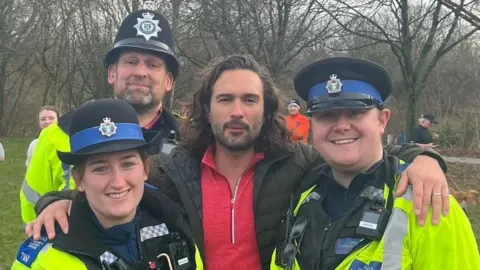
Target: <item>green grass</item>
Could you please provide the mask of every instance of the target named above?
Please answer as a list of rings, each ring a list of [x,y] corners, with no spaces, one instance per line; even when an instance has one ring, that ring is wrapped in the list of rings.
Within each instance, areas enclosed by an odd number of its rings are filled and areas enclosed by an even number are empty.
[[[4,147],[6,159],[0,163],[0,186],[1,190],[0,201],[0,214],[2,218],[0,228],[0,246],[1,250],[0,255],[0,269],[10,269],[15,257],[18,247],[26,237],[23,231],[20,212],[19,193],[24,177],[26,170],[25,159],[26,161],[26,153],[28,146],[32,139],[22,138],[6,138],[1,141]]]
[[[1,189],[0,202],[0,213],[2,218],[0,221],[0,270],[5,269],[10,269],[15,257],[18,247],[26,237],[23,232],[20,213],[19,194],[26,170],[25,161],[27,148],[32,139],[20,138],[8,138],[1,141],[5,149],[6,155],[6,160],[0,163],[0,185]],[[477,177],[480,175],[480,166],[450,164],[449,171],[452,176],[463,189],[475,189],[480,191],[480,184]],[[480,206],[474,206],[469,208],[470,217],[473,217],[472,226],[477,238],[477,243],[480,243]]]

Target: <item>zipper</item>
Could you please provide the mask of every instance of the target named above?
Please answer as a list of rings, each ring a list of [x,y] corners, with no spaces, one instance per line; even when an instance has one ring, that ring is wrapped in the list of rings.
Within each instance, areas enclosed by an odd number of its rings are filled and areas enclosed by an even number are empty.
[[[235,205],[238,188],[240,183],[243,176],[243,173],[237,180],[234,192],[233,197],[231,200],[231,243],[235,244]]]
[[[324,258],[325,254],[324,247],[324,242],[328,232],[332,224],[333,223],[329,223],[324,229],[324,233],[322,237],[321,245],[321,249],[320,260],[319,267],[322,264],[324,264]]]

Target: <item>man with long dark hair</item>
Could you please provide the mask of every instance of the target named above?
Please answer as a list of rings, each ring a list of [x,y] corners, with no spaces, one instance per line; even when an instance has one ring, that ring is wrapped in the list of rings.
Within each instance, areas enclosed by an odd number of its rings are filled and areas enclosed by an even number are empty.
[[[314,148],[308,145],[290,142],[284,119],[279,114],[279,92],[270,76],[256,61],[246,56],[236,55],[227,57],[215,63],[206,70],[199,90],[195,93],[191,121],[185,136],[183,146],[175,148],[169,157],[158,157],[153,159],[148,182],[183,204],[200,253],[208,269],[269,269],[270,257],[274,248],[278,224],[289,207],[290,196],[311,167],[324,161]],[[400,147],[394,146],[387,149],[391,155],[399,155],[402,159],[413,162],[406,171],[405,177],[399,185],[399,193],[404,192],[409,178],[417,191],[416,204],[417,209],[422,208],[422,198],[429,205],[433,186],[446,188],[446,181],[437,160],[424,155],[434,156],[444,166],[443,160],[434,152],[428,152],[413,145]],[[39,217],[34,230],[38,232],[42,224],[46,223],[47,230],[53,227],[54,219],[65,214],[69,202],[62,201],[50,206]],[[449,201],[444,201],[447,209]],[[421,219],[426,219],[422,212]]]
[[[284,119],[279,114],[279,91],[266,71],[252,58],[245,56],[230,56],[216,63],[206,70],[199,90],[195,93],[192,112],[191,124],[186,134],[184,148],[174,152],[170,159],[157,159],[157,176],[149,175],[150,182],[172,192],[171,196],[177,197],[186,207],[195,238],[203,244],[200,248],[208,267],[212,269],[268,269],[269,259],[274,247],[276,228],[274,221],[279,222],[289,205],[289,197],[310,168],[315,165],[323,162],[317,151],[309,145],[290,142]],[[400,148],[396,146],[388,149],[389,152],[410,160],[423,152],[414,146]],[[425,166],[435,169],[439,179],[443,181],[441,185],[446,186],[443,173],[435,160],[427,157],[433,163]],[[432,180],[421,177],[415,177],[415,185]]]

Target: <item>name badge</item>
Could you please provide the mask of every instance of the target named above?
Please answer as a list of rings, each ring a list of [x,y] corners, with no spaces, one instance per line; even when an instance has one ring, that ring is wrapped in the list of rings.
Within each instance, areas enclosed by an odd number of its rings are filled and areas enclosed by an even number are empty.
[[[356,245],[357,245],[361,242],[363,238],[339,238],[341,239],[337,239],[335,249],[335,254],[341,255],[345,255],[350,253]]]

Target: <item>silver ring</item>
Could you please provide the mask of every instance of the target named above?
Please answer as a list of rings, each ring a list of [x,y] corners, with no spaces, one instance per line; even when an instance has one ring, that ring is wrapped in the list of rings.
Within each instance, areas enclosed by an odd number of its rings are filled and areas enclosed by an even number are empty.
[[[432,195],[442,196],[441,195],[441,193],[439,192],[433,192]]]

